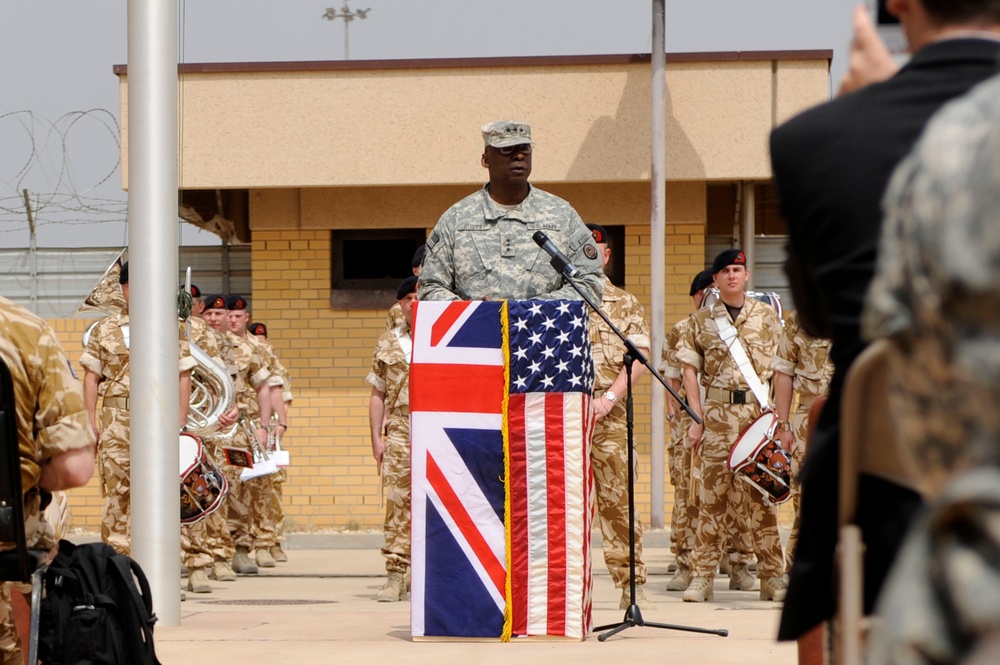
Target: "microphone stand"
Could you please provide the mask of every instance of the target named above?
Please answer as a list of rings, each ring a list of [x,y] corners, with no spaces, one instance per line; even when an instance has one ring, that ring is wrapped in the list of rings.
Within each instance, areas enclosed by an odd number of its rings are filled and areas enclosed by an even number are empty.
[[[622,341],[627,349],[623,357],[626,374],[626,416],[627,438],[629,537],[630,603],[621,622],[595,627],[594,632],[608,631],[597,636],[600,642],[628,628],[636,626],[710,634],[725,637],[729,634],[727,629],[714,629],[649,622],[645,621],[636,600],[635,563],[635,517],[634,494],[634,419],[632,385],[632,363],[639,360],[667,390],[692,419],[699,424],[703,422],[652,366],[649,361],[613,323],[601,308],[575,281],[565,261],[553,256],[551,264],[579,294],[588,305]]]

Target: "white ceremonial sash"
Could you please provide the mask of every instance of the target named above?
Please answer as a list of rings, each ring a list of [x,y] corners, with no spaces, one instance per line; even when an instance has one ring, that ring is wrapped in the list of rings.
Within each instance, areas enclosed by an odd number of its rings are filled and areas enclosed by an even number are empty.
[[[401,326],[394,329],[394,331],[400,346],[404,354],[407,365],[411,364],[413,341],[410,335],[404,333]]]
[[[737,366],[763,410],[770,410],[768,391],[759,378],[739,338],[736,330],[729,318],[727,311],[723,305],[714,318],[718,328],[720,337],[727,347]]]

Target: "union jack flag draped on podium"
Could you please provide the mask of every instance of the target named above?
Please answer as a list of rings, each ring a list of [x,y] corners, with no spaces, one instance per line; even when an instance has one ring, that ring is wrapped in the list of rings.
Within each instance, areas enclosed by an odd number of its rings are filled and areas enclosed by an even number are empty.
[[[411,632],[414,636],[507,637],[514,635],[556,635],[582,639],[590,631],[591,601],[589,444],[594,426],[590,406],[593,374],[585,304],[577,301],[531,301],[475,302],[418,302],[414,316],[414,341],[410,376],[412,560]]]

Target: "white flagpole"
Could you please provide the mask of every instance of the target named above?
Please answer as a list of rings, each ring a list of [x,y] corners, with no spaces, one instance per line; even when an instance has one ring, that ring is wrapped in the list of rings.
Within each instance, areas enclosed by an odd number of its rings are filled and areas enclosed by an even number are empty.
[[[180,606],[178,437],[179,421],[178,323],[176,305],[178,265],[177,166],[177,0],[128,0],[128,226],[130,272],[131,380],[131,552],[149,578],[159,625],[180,625]]]
[[[652,73],[651,150],[652,154],[651,173],[651,335],[650,360],[654,367],[659,365],[665,334],[665,194],[666,160],[665,10],[665,0],[652,0],[652,46],[651,53]],[[651,501],[650,522],[651,528],[663,528],[665,524],[664,515],[665,391],[658,381],[653,381],[651,411]]]

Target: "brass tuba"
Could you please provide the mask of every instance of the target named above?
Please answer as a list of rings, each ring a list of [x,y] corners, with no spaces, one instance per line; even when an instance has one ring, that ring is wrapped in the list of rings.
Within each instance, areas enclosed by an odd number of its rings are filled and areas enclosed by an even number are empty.
[[[225,367],[191,341],[189,345],[191,356],[197,364],[191,373],[191,390],[187,420],[187,429],[197,435],[202,436],[218,431],[218,418],[231,408],[235,401],[235,386]]]
[[[218,428],[218,417],[230,409],[235,400],[235,386],[225,367],[202,350],[193,341],[189,341],[191,355],[197,364],[191,373],[192,386],[187,419],[187,429],[198,436],[214,433]],[[100,311],[110,315],[118,315],[126,305],[118,279],[126,250],[122,249],[92,289],[90,294],[80,306],[77,312]],[[86,347],[93,330],[99,323],[100,319],[93,322],[83,334],[83,346]],[[190,271],[185,290],[190,294]],[[190,340],[190,328],[188,324],[186,337]]]
[[[214,433],[219,429],[218,418],[230,409],[235,402],[235,385],[226,367],[203,351],[191,338],[191,322],[186,318],[185,323],[186,338],[188,338],[191,357],[195,360],[196,365],[191,372],[191,391],[187,416],[187,430],[201,436]],[[191,271],[190,266],[186,272],[184,290],[188,306],[191,301]]]
[[[121,287],[119,283],[119,277],[126,249],[124,247],[117,255],[91,290],[89,295],[78,308],[77,313],[92,311],[100,311],[111,316],[117,315],[124,309],[126,305]],[[93,330],[101,320],[97,318],[83,333],[82,342],[85,350]]]

